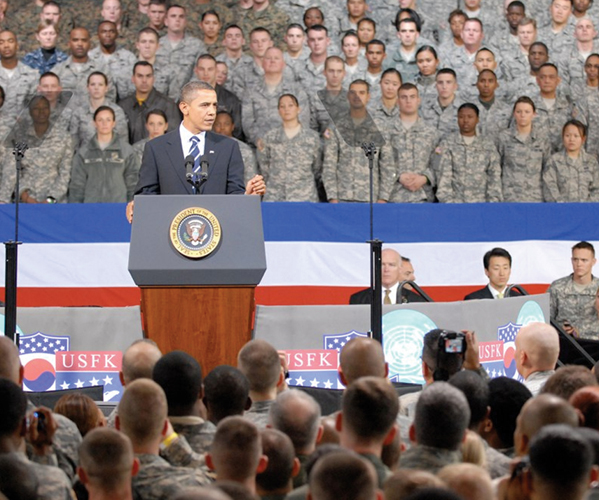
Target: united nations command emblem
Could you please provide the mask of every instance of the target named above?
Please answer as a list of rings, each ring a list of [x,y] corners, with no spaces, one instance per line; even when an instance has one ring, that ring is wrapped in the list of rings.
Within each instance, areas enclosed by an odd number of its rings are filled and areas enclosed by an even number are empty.
[[[170,227],[170,239],[175,249],[184,256],[192,258],[201,258],[206,256],[213,252],[219,244],[221,236],[221,226],[214,214],[207,210],[202,208],[195,207],[186,209],[177,214],[173,220]]]

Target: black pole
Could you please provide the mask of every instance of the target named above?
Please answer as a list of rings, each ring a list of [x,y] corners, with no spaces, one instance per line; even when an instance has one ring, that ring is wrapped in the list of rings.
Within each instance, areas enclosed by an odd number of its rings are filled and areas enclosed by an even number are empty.
[[[17,324],[17,274],[18,252],[18,245],[22,242],[18,241],[19,223],[20,182],[21,162],[28,147],[26,143],[17,143],[12,150],[15,157],[16,169],[15,204],[15,223],[14,240],[10,240],[5,243],[5,319],[4,332],[18,347],[18,336],[16,332]]]

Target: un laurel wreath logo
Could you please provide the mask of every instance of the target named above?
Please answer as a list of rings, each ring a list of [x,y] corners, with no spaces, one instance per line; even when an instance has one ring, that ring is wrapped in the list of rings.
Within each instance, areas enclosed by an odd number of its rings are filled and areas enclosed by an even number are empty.
[[[204,257],[210,254],[215,250],[219,243],[221,238],[221,227],[219,222],[215,215],[209,211],[205,209],[197,207],[188,208],[178,213],[174,218],[170,227],[170,236],[171,242],[176,250],[184,256],[195,259]]]

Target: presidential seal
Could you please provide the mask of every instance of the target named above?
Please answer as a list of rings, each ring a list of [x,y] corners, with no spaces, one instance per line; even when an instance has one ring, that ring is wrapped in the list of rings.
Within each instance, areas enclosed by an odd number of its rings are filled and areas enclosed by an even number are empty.
[[[215,215],[206,209],[196,207],[186,209],[178,213],[173,220],[170,227],[170,238],[173,245],[176,250],[183,255],[190,258],[201,258],[206,256],[213,252],[219,244],[221,236],[221,227],[219,222]]]

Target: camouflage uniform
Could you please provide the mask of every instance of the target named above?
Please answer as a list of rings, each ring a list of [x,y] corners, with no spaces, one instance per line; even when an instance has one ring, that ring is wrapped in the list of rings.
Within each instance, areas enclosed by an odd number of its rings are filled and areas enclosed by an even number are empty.
[[[485,34],[483,41],[483,46],[488,47],[497,55],[501,54],[505,54],[509,51],[515,50],[519,50],[519,40],[517,35],[512,35],[507,23],[506,23],[502,29],[496,30],[494,34],[488,38]],[[504,60],[507,59],[504,55]]]
[[[508,457],[488,444],[486,440],[482,439],[482,442],[485,450],[486,464],[486,468],[492,479],[500,478],[510,473],[512,459]]]
[[[463,462],[460,450],[455,451],[427,446],[417,444],[401,455],[400,462],[401,469],[418,469],[430,472],[436,474],[442,468],[447,465]]]
[[[593,276],[590,284],[585,287],[582,291],[576,289],[573,280],[573,274],[554,281],[549,288],[550,298],[550,310],[551,318],[557,323],[562,325],[564,321],[568,321],[576,330],[581,338],[599,340],[599,322],[597,318],[597,313],[595,309],[595,297],[599,284],[599,278]]]
[[[562,146],[562,129],[564,124],[572,118],[576,118],[584,122],[586,121],[584,116],[578,116],[578,112],[569,98],[557,93],[554,105],[552,109],[548,108],[544,100],[537,94],[533,99],[535,103],[537,116],[535,119],[535,126],[546,130],[550,139],[553,152],[560,150]]]
[[[243,53],[240,58],[236,60],[230,59],[225,52],[224,52],[216,56],[216,61],[223,62],[227,65],[229,72],[227,80],[224,85],[225,88],[239,96],[235,89],[241,89],[245,87],[243,82],[236,83],[236,79],[242,79],[242,68],[246,65],[253,63],[253,58]]]
[[[97,131],[94,125],[93,116],[95,111],[89,103],[76,107],[73,112],[69,127],[69,131],[73,137],[75,149],[78,149],[93,138]],[[122,108],[113,102],[105,99],[103,105],[111,108],[115,113],[115,133],[128,140],[128,122],[125,114]]]
[[[284,58],[286,65],[292,69],[297,76],[303,67],[304,68],[309,57],[310,56],[310,52],[308,48],[304,46],[301,52],[296,58],[292,58],[288,52],[284,52]]]
[[[335,119],[338,115],[343,115],[349,112],[349,107],[347,99],[347,94],[345,90],[341,90],[337,95],[325,89],[309,94],[310,108],[310,127],[322,135]]]
[[[363,72],[356,74],[355,79],[361,79],[365,81],[369,84],[370,88],[370,100],[380,100],[382,95],[381,91],[380,82],[382,76],[383,70],[377,74],[373,74],[365,70]]]
[[[74,497],[70,481],[63,471],[55,467],[30,462],[25,455],[19,452],[14,452],[9,454],[13,461],[23,463],[37,479],[38,483],[37,496],[40,500],[72,500]]]
[[[112,101],[116,101],[116,88],[110,77],[106,65],[101,61],[89,58],[87,62],[80,64],[74,63],[70,55],[68,59],[54,67],[53,72],[57,74],[60,80],[63,90],[68,90],[73,92],[71,106],[83,105],[87,103],[89,98],[87,87],[87,79],[90,73],[98,71],[104,73],[108,78],[109,85],[106,97]]]
[[[438,98],[438,95],[436,87],[436,75],[424,76],[420,74],[417,74],[413,83],[417,86],[419,94],[420,100],[430,99],[434,99]]]
[[[243,417],[250,421],[254,424],[260,429],[266,428],[268,421],[268,416],[270,408],[274,402],[274,400],[267,400],[265,401],[256,401],[252,402],[250,409],[244,412]]]
[[[299,63],[296,71],[297,78],[298,83],[302,85],[304,89],[317,90],[325,88],[326,84],[326,79],[324,73],[324,62],[317,66],[316,66],[309,57],[303,65]]]
[[[502,187],[504,202],[543,202],[541,174],[551,154],[551,145],[548,136],[533,125],[532,133],[523,140],[517,133],[516,128],[511,128],[500,133],[498,143],[498,150],[501,158],[502,170]]]
[[[340,29],[338,20],[345,14],[345,3],[332,0],[277,0],[276,6],[288,14],[290,18],[290,22],[298,23],[303,25],[303,17],[306,10],[311,7],[319,7],[324,16],[324,24],[329,31],[329,36],[335,38]]]
[[[445,136],[451,133],[459,131],[457,120],[457,111],[462,103],[458,96],[444,109],[442,109],[437,96],[431,96],[422,100],[422,104],[419,113],[423,120],[429,125],[436,128],[439,132],[441,136]]]
[[[89,58],[100,64],[105,64],[108,73],[107,76],[112,79],[117,91],[117,99],[121,99],[129,95],[129,91],[134,64],[137,62],[137,58],[132,52],[120,47],[113,53],[109,55],[102,53],[99,46],[89,51]]]
[[[528,56],[521,51],[519,45],[518,47],[506,49],[504,51],[505,56],[502,62],[502,66],[507,79],[510,82],[519,79],[522,75],[526,75],[530,73],[530,65]]]
[[[559,59],[560,53],[567,51],[575,39],[574,38],[575,25],[571,18],[574,16],[570,16],[568,23],[564,29],[558,33],[554,33],[551,25],[551,21],[546,25],[538,29],[537,41],[541,41],[548,47],[550,60],[554,60]]]
[[[437,182],[437,197],[441,203],[473,203],[496,202],[502,201],[501,186],[501,167],[497,151],[492,141],[484,136],[475,136],[473,144],[467,144],[460,132],[446,137],[440,144],[441,157]]]
[[[448,68],[452,68],[456,73],[457,77],[457,81],[460,87],[466,87],[470,84],[476,82],[478,74],[474,64],[476,53],[472,54],[467,53],[465,47],[457,47],[455,50],[449,53],[443,58],[441,67]]]
[[[246,89],[259,85],[263,80],[264,76],[264,72],[261,66],[256,63],[252,57],[250,59],[237,65],[234,70],[229,72],[229,76],[231,91],[237,96],[241,96],[242,100],[246,93]],[[285,68],[288,72],[288,81],[295,81],[295,76],[290,68]]]
[[[256,11],[253,9],[249,9],[240,24],[243,31],[248,37],[251,32],[254,28],[261,27],[266,28],[271,34],[274,44],[280,48],[284,48],[283,37],[290,22],[289,15],[271,3],[268,7],[260,11]]]
[[[508,128],[512,117],[512,107],[497,97],[488,109],[479,99],[471,101],[479,108],[479,117],[478,130],[481,134],[491,138],[495,144],[497,142],[500,132]]]
[[[36,90],[40,74],[37,71],[22,63],[18,62],[13,74],[10,78],[8,74],[0,65],[0,84],[5,92],[5,100],[2,109],[5,117],[16,117],[24,108]]]
[[[187,28],[192,36],[202,39],[203,37],[203,32],[199,26],[202,16],[205,12],[213,10],[218,14],[220,22],[222,26],[221,31],[223,31],[226,26],[236,21],[230,9],[215,0],[211,0],[206,3],[199,3],[194,0],[186,0],[182,5],[186,7],[187,19]]]
[[[216,431],[216,427],[212,422],[203,420],[202,418],[193,416],[185,417],[176,417],[170,416],[169,419],[176,433],[185,437],[193,450],[197,453],[203,453],[208,452],[212,443]]]
[[[382,461],[380,457],[374,454],[370,453],[360,453],[359,455],[364,459],[372,464],[375,470],[377,477],[378,487],[383,488],[385,482],[391,474],[390,470]]]
[[[248,141],[255,144],[258,139],[263,137],[270,130],[276,127],[282,123],[278,110],[278,100],[281,95],[286,93],[293,94],[298,100],[301,109],[299,121],[307,126],[310,124],[310,109],[307,95],[301,87],[296,83],[285,78],[281,82],[273,92],[270,92],[263,80],[257,85],[253,86],[246,92],[242,107],[242,122],[243,130]]]
[[[393,68],[399,71],[402,77],[402,83],[415,83],[417,75],[419,74],[419,70],[417,64],[416,65],[415,52],[413,58],[409,60],[406,60],[398,47],[398,49],[388,54],[384,64],[385,69],[389,68]]]
[[[318,198],[315,181],[321,177],[321,144],[318,134],[306,126],[302,126],[300,132],[293,138],[288,138],[282,126],[269,131],[263,138],[264,149],[258,149],[257,154],[260,169],[267,185],[267,190],[263,201],[306,201],[317,202]]]
[[[581,150],[579,158],[575,159],[569,158],[565,151],[558,152],[550,158],[543,173],[543,190],[545,202],[599,202],[599,164],[595,156]]]
[[[586,75],[584,71],[584,66],[587,58],[579,52],[575,41],[573,45],[568,51],[567,49],[560,53],[553,61],[557,63],[561,79],[571,85],[575,81],[586,81]],[[591,53],[595,53],[599,52],[599,41],[594,39]]]
[[[374,120],[379,130],[384,131],[388,131],[395,127],[396,124],[399,120],[399,107],[396,105],[390,109],[385,106],[381,100],[374,101],[370,100],[368,104],[368,108],[370,115]]]
[[[346,74],[343,81],[343,86],[347,89],[354,80],[359,78],[359,75],[363,74],[366,70],[368,66],[368,63],[364,56],[358,54],[358,60],[357,64],[351,67],[345,64],[345,68]]]
[[[586,92],[586,96],[577,102],[577,108],[581,111],[581,115],[586,123],[588,128],[587,133],[587,138],[585,142],[585,147],[586,151],[594,155],[599,159],[599,113],[597,113],[597,109],[599,109],[599,92],[597,87]]]
[[[133,477],[133,487],[144,500],[167,500],[173,497],[180,491],[190,487],[205,486],[210,484],[210,480],[206,476],[201,470],[181,467],[173,467],[168,462],[156,455],[144,454],[138,454],[136,455],[140,462],[140,468],[138,474]]]
[[[146,143],[149,141],[149,138],[144,138],[132,144],[133,152],[136,156],[140,165],[143,157],[143,153],[145,148]],[[112,427],[114,427],[114,424],[110,426],[110,418],[108,418],[107,421],[107,426]]]
[[[238,143],[244,165],[244,180],[246,183],[256,175],[260,173],[257,162],[256,155],[253,148],[244,142],[232,137]]]
[[[205,46],[203,42],[196,38],[186,34],[182,40],[174,47],[166,36],[159,39],[159,47],[156,53],[156,64],[164,67],[168,66],[173,73],[171,80],[169,95],[173,93],[179,93],[181,88],[191,79],[196,61],[199,56],[205,52]]]
[[[44,56],[41,48],[40,48],[28,53],[23,57],[22,62],[29,67],[38,71],[40,76],[45,73],[51,71],[54,66],[66,60],[69,57],[66,53],[58,49],[47,59]]]
[[[426,176],[432,186],[435,182],[435,177],[431,165],[431,160],[438,142],[438,132],[432,127],[419,118],[408,130],[404,127],[403,123],[398,119],[386,138],[386,142],[380,151],[381,185],[378,198],[392,202],[426,202],[428,198],[427,190],[423,188],[415,192],[409,191],[398,181],[402,173],[414,173]]]
[[[362,123],[355,125],[349,113],[337,119],[332,127],[325,132],[324,160],[322,178],[328,200],[335,199],[340,201],[359,202],[368,202],[370,198],[369,175],[370,177],[369,162],[361,147],[362,143],[374,142],[379,148],[382,140],[376,136],[380,135],[373,120],[368,116]],[[379,161],[379,154],[374,157],[373,174],[373,200],[380,198],[379,191],[380,170]]]

